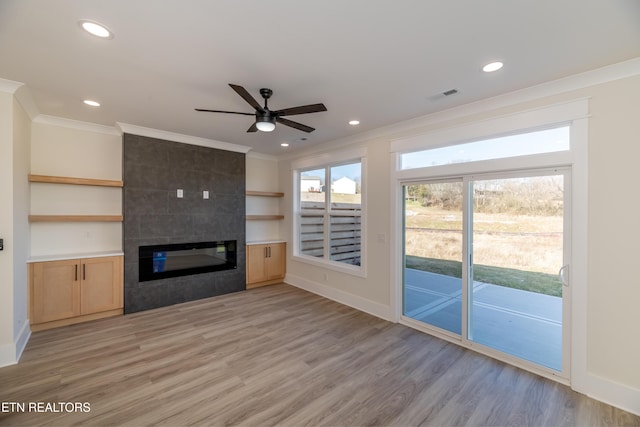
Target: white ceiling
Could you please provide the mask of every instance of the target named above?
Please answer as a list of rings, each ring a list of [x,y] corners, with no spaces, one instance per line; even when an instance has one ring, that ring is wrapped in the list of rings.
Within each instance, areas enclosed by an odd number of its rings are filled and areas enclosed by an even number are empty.
[[[0,0],[0,78],[26,83],[41,114],[113,126],[119,122],[254,147],[256,152],[278,154],[339,138],[640,56],[640,0],[469,0],[447,1],[423,0],[335,0],[317,1],[283,0],[262,1],[252,0]],[[195,112],[194,108],[253,112],[251,108],[227,84],[241,84],[260,102],[259,88],[268,87],[275,92],[268,105],[273,109],[323,102],[329,111],[290,118],[318,129],[311,135],[279,124],[273,133],[245,133],[253,121],[253,117]],[[116,34],[112,40],[99,39],[82,31],[77,21],[88,18],[106,25]],[[505,61],[505,68],[492,74],[483,73],[480,67],[493,60]],[[90,97],[102,103],[98,109],[85,106],[81,101]],[[446,98],[433,96],[455,87],[460,93]],[[358,118],[362,124],[354,128],[346,122]],[[289,142],[290,148],[280,148],[280,142]]]

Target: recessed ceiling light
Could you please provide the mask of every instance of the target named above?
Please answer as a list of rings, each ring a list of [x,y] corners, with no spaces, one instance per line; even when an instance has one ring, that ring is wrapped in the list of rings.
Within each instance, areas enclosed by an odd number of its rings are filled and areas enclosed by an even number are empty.
[[[287,143],[281,143],[280,145],[283,147],[287,147],[290,145]]]
[[[502,68],[504,64],[503,63],[498,61],[499,62],[493,62],[486,65],[482,68],[484,72],[493,72],[498,70]]]
[[[92,100],[84,100],[83,102],[87,105],[94,107],[99,107],[101,104],[99,102]]]
[[[353,126],[358,125],[361,123],[357,120],[352,120],[348,122],[349,124]]]
[[[86,20],[81,20],[79,23],[84,30],[91,34],[101,38],[106,38],[108,39],[113,38],[113,33],[105,26],[94,21]]]

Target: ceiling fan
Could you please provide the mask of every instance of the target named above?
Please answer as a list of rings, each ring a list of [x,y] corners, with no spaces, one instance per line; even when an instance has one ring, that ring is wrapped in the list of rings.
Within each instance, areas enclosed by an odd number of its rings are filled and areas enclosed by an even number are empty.
[[[256,110],[255,113],[236,112],[228,111],[201,109],[196,108],[195,111],[235,114],[255,116],[256,121],[246,132],[255,132],[259,130],[265,132],[270,132],[274,130],[276,122],[309,133],[316,129],[300,123],[283,118],[283,116],[287,116],[327,111],[327,108],[321,103],[289,108],[273,111],[268,108],[268,99],[272,96],[273,92],[271,89],[265,88],[260,89],[260,93],[264,100],[264,107],[261,106],[248,92],[244,87],[233,84],[228,84],[231,88]]]

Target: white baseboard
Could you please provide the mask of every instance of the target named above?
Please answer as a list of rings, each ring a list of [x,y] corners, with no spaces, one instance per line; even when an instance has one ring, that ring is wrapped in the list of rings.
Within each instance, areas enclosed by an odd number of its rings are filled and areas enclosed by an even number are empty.
[[[15,343],[16,364],[19,361],[26,346],[29,340],[31,335],[30,324],[28,318],[24,323]]]
[[[299,276],[287,274],[285,278],[285,282],[291,285],[351,307],[388,321],[392,321],[391,310],[389,306],[372,301],[343,291],[329,286],[308,280]]]
[[[588,395],[589,397],[616,407],[626,411],[640,416],[640,389],[634,388],[602,377],[588,372],[587,377],[588,390],[576,390]]]
[[[16,364],[19,360],[29,340],[31,333],[28,320],[26,321],[23,326],[15,342],[7,344],[0,345],[0,367]]]

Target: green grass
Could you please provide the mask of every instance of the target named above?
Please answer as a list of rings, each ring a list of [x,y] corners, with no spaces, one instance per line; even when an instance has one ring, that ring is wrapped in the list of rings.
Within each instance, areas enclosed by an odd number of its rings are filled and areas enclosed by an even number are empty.
[[[496,267],[481,265],[474,265],[474,280],[487,283],[554,296],[562,296],[562,285],[557,275],[543,273],[524,271],[513,269]],[[406,255],[406,267],[429,272],[460,278],[462,277],[462,266],[461,262],[419,257]]]

